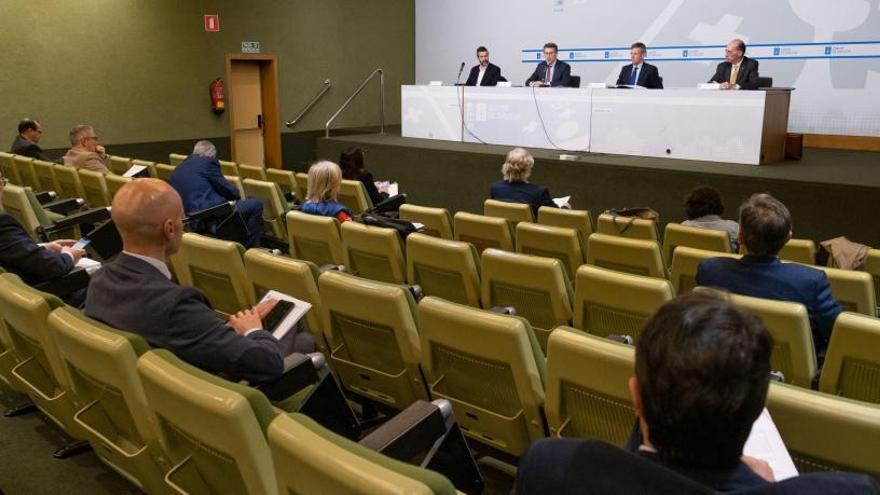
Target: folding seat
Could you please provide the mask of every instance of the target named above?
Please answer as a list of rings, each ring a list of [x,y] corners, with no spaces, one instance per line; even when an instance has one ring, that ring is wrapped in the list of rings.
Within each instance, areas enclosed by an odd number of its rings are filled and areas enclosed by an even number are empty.
[[[402,204],[399,210],[399,218],[408,221],[424,225],[424,229],[421,233],[428,235],[445,239],[453,239],[453,235],[452,218],[448,210],[444,208],[436,208],[420,206],[409,204]]]
[[[828,279],[832,294],[845,311],[855,312],[875,317],[877,305],[876,301],[874,283],[871,275],[865,272],[817,266],[812,266],[824,271]]]
[[[248,281],[243,261],[244,249],[240,244],[192,233],[184,233],[179,252],[172,257],[175,273],[180,283],[200,290],[207,298],[218,313],[225,316],[229,316],[255,304],[255,296],[252,284]]]
[[[295,174],[288,170],[273,168],[267,168],[266,171],[267,180],[278,184],[284,194],[292,194],[296,196],[296,187]],[[304,201],[304,198],[297,197],[300,201]]]
[[[342,245],[345,257],[345,265],[349,272],[357,276],[390,283],[401,284],[406,283],[406,263],[404,253],[404,246],[399,234],[395,229],[364,225],[350,220],[341,225]]]
[[[819,381],[819,390],[823,392],[862,401],[880,404],[880,357],[877,352],[880,347],[880,319],[848,312],[838,316],[835,323]]]
[[[4,384],[15,392],[21,394],[26,394],[27,390],[13,374],[12,369],[16,367],[20,362],[15,352],[13,345],[12,340],[1,313],[0,314],[0,379]],[[7,273],[1,267],[0,274]]]
[[[59,198],[67,199],[80,198],[85,198],[86,195],[79,177],[78,171],[75,167],[71,166],[55,164],[55,175],[59,188],[57,192]]]
[[[55,164],[46,161],[34,160],[31,162],[38,185],[37,191],[59,191],[60,187],[55,176]]]
[[[587,210],[577,210],[556,208],[545,206],[538,208],[538,214],[537,223],[544,225],[575,229],[578,233],[582,248],[585,252],[588,237],[594,233],[594,225],[591,213]]]
[[[167,182],[170,181],[171,176],[175,170],[175,166],[166,164],[157,163],[155,166],[156,178],[160,179]]]
[[[864,265],[864,271],[870,274],[873,280],[873,284],[875,292],[875,301],[880,301],[880,249],[869,249]]]
[[[14,155],[6,152],[0,152],[0,171],[5,178],[11,183],[15,185],[22,186],[22,180],[15,165],[14,159]]]
[[[266,170],[263,166],[257,166],[241,164],[238,164],[238,173],[237,175],[243,179],[251,179],[263,181],[268,181]]]
[[[547,432],[543,414],[544,394],[545,359],[527,320],[516,316],[504,315],[457,304],[434,297],[424,297],[419,304],[419,327],[422,367],[429,385],[432,398],[449,399],[463,432],[472,441],[514,456],[520,456],[530,443],[546,436]]]
[[[226,176],[239,176],[239,171],[238,164],[234,162],[230,161],[218,160],[221,169],[221,173]]]
[[[585,253],[576,230],[569,228],[556,227],[526,222],[520,222],[516,227],[516,251],[520,253],[553,258],[560,260],[563,264],[570,279],[572,279],[579,266],[585,263]]]
[[[182,154],[170,153],[169,156],[169,161],[171,168],[175,167],[186,159],[189,156]]]
[[[587,257],[587,263],[593,265],[626,273],[661,278],[666,278],[666,271],[658,244],[653,241],[634,239],[610,235],[595,233],[588,238]]]
[[[474,245],[479,253],[488,248],[494,248],[512,252],[515,248],[514,233],[507,220],[495,217],[490,217],[463,212],[457,212],[454,216],[454,240],[468,242]]]
[[[351,210],[353,214],[358,215],[373,207],[372,201],[366,192],[364,185],[358,180],[347,180],[343,179],[341,187],[338,196],[338,201],[343,204]]]
[[[124,174],[132,165],[132,159],[130,158],[118,156],[110,156],[110,165],[109,169],[113,174],[120,175]]]
[[[287,224],[291,257],[311,262],[320,267],[330,264],[337,265],[345,265],[345,260],[342,244],[339,221],[335,218],[308,214],[297,211],[292,211],[287,214]]]
[[[296,197],[300,199],[301,202],[305,202],[307,197],[308,183],[308,174],[304,173],[295,173],[294,177],[296,186],[295,193]]]
[[[785,244],[778,254],[780,259],[790,261],[813,265],[816,263],[816,245],[812,240],[804,239],[796,239],[792,238]]]
[[[285,216],[288,211],[288,205],[285,199],[282,191],[278,185],[272,182],[249,179],[243,179],[243,185],[246,196],[258,198],[263,203],[263,215],[264,225],[263,230],[265,235],[279,242],[286,242],[288,237]]]
[[[41,241],[40,237],[37,232],[40,227],[43,226],[35,211],[34,207],[30,201],[28,194],[31,190],[28,188],[17,186],[9,183],[4,189],[2,196],[2,205],[4,211],[16,219],[31,236],[34,240]]]
[[[627,217],[615,216],[609,213],[601,213],[597,220],[597,227],[596,232],[603,234],[636,239],[652,241],[659,244],[659,240],[658,229],[655,221],[632,217]]]
[[[30,187],[35,191],[40,191],[40,184],[38,180],[32,164],[33,160],[32,158],[19,155],[13,155],[13,163],[20,181],[20,185],[24,187]]]
[[[670,278],[674,287],[676,294],[682,295],[690,291],[697,286],[696,280],[696,276],[699,264],[704,260],[717,257],[740,258],[740,254],[724,253],[714,251],[710,251],[682,246],[680,246],[675,249],[672,257]]]
[[[665,303],[674,297],[673,285],[665,279],[623,273],[584,264],[577,272],[575,287],[574,308],[574,327],[603,338],[610,334],[630,336],[637,341],[645,322]]]
[[[442,239],[419,233],[409,234],[406,241],[407,283],[420,286],[424,295],[440,297],[450,301],[476,307],[480,307],[480,258],[474,246],[464,242]]]
[[[483,215],[492,217],[505,218],[511,223],[511,227],[515,228],[519,222],[534,222],[535,218],[532,208],[529,204],[521,203],[517,203],[488,199],[484,201],[484,206]]]
[[[105,176],[105,180],[107,187],[108,193],[112,203],[112,199],[123,185],[133,180],[133,179],[116,175],[110,174]]]
[[[84,194],[83,198],[90,207],[94,208],[110,206],[111,202],[105,176],[101,173],[83,169],[78,170],[79,178]]]
[[[682,225],[677,223],[668,223],[665,228],[663,239],[663,258],[669,265],[671,263],[675,249],[679,246],[684,246],[698,249],[723,253],[732,253],[729,237],[726,231],[706,229]]]
[[[547,339],[551,331],[559,325],[569,325],[572,316],[573,296],[570,282],[561,262],[557,259],[512,253],[494,249],[487,249],[482,254],[481,283],[481,298],[484,309],[495,307],[513,307],[518,315],[523,317],[529,321],[542,349],[546,350]]]
[[[148,174],[150,178],[156,178],[158,177],[156,169],[156,163],[152,161],[143,160],[137,159],[133,159],[131,163],[132,166],[137,165],[141,166],[146,167]],[[108,177],[114,175],[112,174],[108,174]]]
[[[235,186],[239,193],[239,195],[242,199],[246,198],[246,192],[243,183],[242,178],[235,176],[224,176],[226,180],[234,186]]]
[[[321,273],[319,280],[319,289],[324,311],[324,328],[332,351],[330,357],[340,380],[347,390],[364,398],[384,404],[398,410],[402,410],[417,400],[426,400],[428,395],[419,366],[421,354],[419,336],[416,324],[416,307],[411,293],[401,286],[374,281],[335,271]]]
[[[547,363],[546,412],[551,436],[596,439],[622,448],[631,434],[636,418],[628,386],[628,379],[635,374],[635,351],[633,347],[588,334],[569,327],[559,327],[551,334],[548,345]]]

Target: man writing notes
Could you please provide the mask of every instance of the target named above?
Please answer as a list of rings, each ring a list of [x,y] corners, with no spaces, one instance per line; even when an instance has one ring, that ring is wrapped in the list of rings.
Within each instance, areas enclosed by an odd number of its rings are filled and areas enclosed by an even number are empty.
[[[477,48],[477,56],[479,64],[473,67],[465,84],[467,86],[496,86],[499,81],[505,80],[501,75],[501,68],[489,62],[489,53],[487,47],[481,46]]]
[[[718,64],[716,72],[708,82],[715,82],[720,84],[721,89],[745,89],[754,90],[758,88],[759,70],[759,64],[757,60],[752,59],[745,57],[746,47],[745,43],[740,39],[734,39],[726,45],[725,54],[726,61]]]
[[[568,64],[557,59],[558,51],[558,46],[552,42],[544,44],[543,51],[545,60],[539,63],[534,72],[524,83],[528,86],[570,87],[570,75],[571,69]]]
[[[663,89],[663,85],[657,67],[644,62],[647,49],[645,44],[641,42],[636,42],[631,45],[631,50],[630,54],[632,63],[622,68],[616,84],[619,86],[623,85],[630,86],[639,86],[651,89]]]

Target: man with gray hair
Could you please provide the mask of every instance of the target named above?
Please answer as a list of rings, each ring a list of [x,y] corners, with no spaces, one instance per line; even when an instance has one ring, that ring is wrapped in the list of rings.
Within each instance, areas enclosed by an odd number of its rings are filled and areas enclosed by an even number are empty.
[[[177,166],[170,179],[170,184],[182,198],[184,209],[188,215],[200,211],[231,201],[236,201],[236,209],[241,215],[248,229],[248,238],[245,244],[246,248],[259,247],[263,224],[263,206],[259,199],[253,198],[242,199],[237,188],[227,180],[222,173],[219,162],[216,157],[216,148],[210,141],[202,140],[197,142],[191,155]],[[196,233],[213,234],[210,226],[200,222],[190,223],[190,228]]]
[[[76,125],[70,131],[70,140],[72,147],[64,157],[64,164],[70,166],[98,172],[106,175],[110,172],[109,168],[110,162],[109,157],[106,153],[105,148],[98,143],[98,137],[93,127],[89,125]]]

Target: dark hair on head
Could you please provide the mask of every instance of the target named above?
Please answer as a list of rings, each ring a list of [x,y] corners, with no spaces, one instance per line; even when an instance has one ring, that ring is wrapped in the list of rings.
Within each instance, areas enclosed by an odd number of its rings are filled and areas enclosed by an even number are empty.
[[[636,42],[631,45],[631,49],[637,48],[641,49],[643,54],[647,52],[647,48],[645,44],[641,42]]]
[[[740,230],[745,246],[750,254],[762,256],[775,256],[790,238],[791,226],[791,214],[785,205],[767,193],[753,194],[749,199],[740,206],[739,213]]]
[[[543,47],[544,49],[549,48],[553,49],[554,52],[558,52],[558,46],[556,43],[552,42],[547,42],[549,43],[545,43]]]
[[[741,51],[742,51],[744,55],[746,51],[746,45],[744,41],[740,40],[739,43]]]
[[[704,185],[694,187],[685,198],[685,209],[687,218],[690,220],[696,219],[708,215],[722,215],[724,211],[724,207],[721,198],[720,193],[715,187]]]
[[[479,46],[476,51],[477,55],[478,54],[482,52],[487,52],[488,54],[488,49],[484,46]]]
[[[636,346],[636,375],[650,441],[662,459],[678,465],[707,468],[725,468],[735,466],[742,454],[742,449],[754,422],[764,408],[769,384],[770,358],[773,345],[772,338],[759,318],[715,294],[702,292],[693,292],[666,303],[646,322]]]
[[[29,130],[34,130],[38,129],[39,124],[36,120],[25,118],[19,122],[18,127],[18,133],[21,134]]]
[[[342,178],[348,180],[357,180],[364,169],[364,154],[362,148],[355,146],[351,146],[340,154],[339,165],[342,171]]]

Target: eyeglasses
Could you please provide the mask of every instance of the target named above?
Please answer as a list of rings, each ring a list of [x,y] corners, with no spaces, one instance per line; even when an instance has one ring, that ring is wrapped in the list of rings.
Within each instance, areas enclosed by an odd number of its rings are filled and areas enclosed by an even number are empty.
[[[0,187],[5,187],[9,182],[9,180],[8,179],[4,177],[0,177]]]

